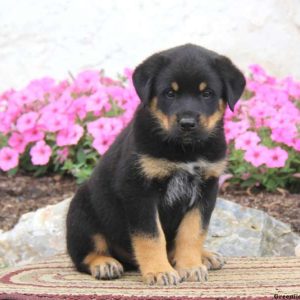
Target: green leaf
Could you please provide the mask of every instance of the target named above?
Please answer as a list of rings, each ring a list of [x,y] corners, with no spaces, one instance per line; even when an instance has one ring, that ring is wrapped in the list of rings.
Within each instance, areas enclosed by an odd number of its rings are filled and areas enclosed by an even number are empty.
[[[13,176],[17,174],[15,173],[17,173],[19,168],[17,167],[16,167],[12,169],[7,172],[8,176]]]
[[[81,148],[79,149],[78,150],[76,154],[76,160],[80,163],[85,163],[86,159],[86,155],[83,149]]]

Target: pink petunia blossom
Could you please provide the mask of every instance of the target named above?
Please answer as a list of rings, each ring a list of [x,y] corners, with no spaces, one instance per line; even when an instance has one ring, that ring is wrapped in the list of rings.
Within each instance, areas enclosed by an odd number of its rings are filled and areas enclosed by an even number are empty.
[[[107,104],[111,105],[108,103],[109,99],[108,95],[102,90],[99,91],[90,96],[86,103],[86,110],[89,111],[94,111],[99,112],[104,109]]]
[[[259,145],[247,149],[244,156],[244,159],[249,162],[254,166],[256,167],[260,166],[266,162],[266,156],[268,149],[267,147]]]
[[[31,160],[34,166],[35,165],[45,165],[48,163],[52,153],[50,146],[46,144],[44,140],[43,141],[39,141],[31,148],[30,152]]]
[[[293,146],[293,142],[292,142],[296,135],[296,133],[291,126],[288,128],[278,128],[272,129],[271,138],[274,141],[279,143],[283,143],[289,146]]]
[[[16,126],[19,132],[23,132],[27,130],[32,129],[36,124],[39,114],[36,112],[32,112],[34,111],[23,114],[17,121],[17,125]]]
[[[85,71],[84,71],[77,75],[74,84],[75,89],[73,90],[76,92],[91,92],[97,90],[100,84],[100,75],[101,75],[99,71],[89,70]]]
[[[57,150],[58,160],[61,163],[63,163],[67,158],[69,154],[69,149],[67,147],[63,147],[65,148],[59,149]]]
[[[265,163],[268,168],[275,168],[284,167],[285,165],[285,163],[288,158],[288,153],[283,149],[279,147],[276,147],[272,149],[269,149],[267,154]]]
[[[235,139],[246,132],[250,126],[247,120],[242,120],[244,121],[233,122],[235,121],[227,121],[224,126],[226,141],[228,142],[233,139]]]
[[[55,132],[66,128],[66,126],[67,128],[69,123],[68,119],[68,116],[64,114],[59,113],[53,114],[48,113],[44,113],[41,118],[39,122],[39,124],[43,126],[50,132]]]
[[[97,151],[100,155],[103,155],[108,149],[112,143],[114,139],[114,138],[107,136],[102,136],[95,138],[92,144],[92,145]]]
[[[62,147],[63,146],[71,145],[75,145],[78,143],[84,132],[84,130],[80,125],[76,124],[75,124],[58,132],[58,134],[56,140],[57,145]]]
[[[17,151],[8,147],[2,147],[4,148],[0,149],[0,169],[2,169],[4,171],[8,171],[18,166],[19,160],[19,155]]]
[[[257,147],[255,146],[261,141],[259,136],[258,136],[256,132],[248,131],[247,131],[236,138],[235,143],[235,148],[238,149],[246,150],[253,147]]]
[[[0,112],[0,132],[1,132],[6,135],[11,130],[11,126],[13,122],[12,123],[11,116],[6,113],[2,112]]]
[[[26,104],[29,104],[33,102],[37,99],[35,94],[30,88],[26,88],[20,91],[15,92],[11,97],[12,100],[20,106],[22,106]]]
[[[296,151],[300,152],[300,138],[293,138],[292,141],[292,146]]]
[[[99,136],[115,136],[120,133],[124,126],[120,118],[112,117],[110,118],[106,117],[102,117],[95,121],[91,122],[87,125],[88,131],[95,139]]]
[[[74,100],[70,106],[67,110],[67,113],[73,116],[73,119],[79,117],[80,120],[82,120],[86,117],[87,113],[87,102],[89,98],[89,97],[82,96]]]
[[[13,132],[8,141],[8,145],[18,152],[20,154],[24,152],[29,141],[25,138],[24,134],[22,134],[18,132]]]
[[[33,128],[24,132],[23,131],[24,139],[28,142],[34,142],[39,141],[44,139],[45,135],[44,128],[41,126],[37,126]]]

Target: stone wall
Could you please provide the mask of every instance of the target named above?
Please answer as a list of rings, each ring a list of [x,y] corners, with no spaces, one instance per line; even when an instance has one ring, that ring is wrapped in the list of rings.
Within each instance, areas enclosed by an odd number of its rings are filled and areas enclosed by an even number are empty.
[[[257,0],[245,1],[227,0],[217,1],[195,0],[153,0],[149,1],[135,0],[111,0],[107,1],[91,0],[1,0],[0,5],[0,92],[10,87],[21,87],[31,79],[47,75],[60,79],[66,77],[69,71],[74,73],[87,68],[105,68],[109,74],[114,75],[126,66],[133,67],[152,52],[183,43],[190,42],[196,43],[228,55],[244,70],[251,63],[260,63],[274,74],[282,76],[290,74],[300,79],[300,5],[298,0]]]

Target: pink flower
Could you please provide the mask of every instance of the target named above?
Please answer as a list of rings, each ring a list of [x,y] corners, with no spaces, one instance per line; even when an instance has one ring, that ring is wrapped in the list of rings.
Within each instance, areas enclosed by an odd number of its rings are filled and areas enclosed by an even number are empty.
[[[32,80],[29,85],[28,88],[36,91],[45,93],[52,92],[52,91],[55,87],[55,80],[49,77],[45,77],[40,79],[34,80]]]
[[[24,139],[28,142],[35,142],[44,139],[45,135],[46,134],[42,131],[45,129],[40,126],[38,126],[24,132],[23,131],[24,137]]]
[[[285,163],[288,158],[288,154],[286,151],[279,147],[276,147],[272,149],[269,149],[267,154],[266,157],[266,161],[265,163],[267,167],[271,168],[275,168],[284,167],[285,165]]]
[[[7,134],[9,133],[12,128],[13,120],[11,115],[6,112],[0,112],[0,132],[1,132],[6,135]]]
[[[39,116],[40,115],[36,112],[32,112],[34,111],[23,114],[17,121],[17,127],[18,131],[23,132],[27,130],[32,129],[36,124],[37,120]]]
[[[17,166],[19,162],[19,155],[17,151],[12,149],[8,147],[3,147],[5,148],[0,149],[0,169],[4,170],[2,171],[7,171],[16,167],[18,167]]]
[[[43,115],[39,123],[40,124],[44,126],[47,130],[51,132],[55,132],[66,128],[68,125],[68,120],[66,115],[58,113],[56,114],[54,114],[47,113]]]
[[[44,140],[38,142],[31,148],[30,152],[31,160],[34,166],[35,165],[46,165],[49,161],[52,152],[50,146],[47,145]]]
[[[23,106],[25,104],[29,104],[36,100],[36,96],[34,92],[30,89],[27,88],[20,91],[14,93],[11,98],[12,98],[14,102],[18,104],[19,106]]]
[[[75,118],[78,117],[82,120],[86,117],[87,113],[87,107],[86,109],[88,98],[89,97],[80,97],[73,101],[72,104],[67,111],[67,113],[71,115]]]
[[[24,135],[21,134],[17,132],[13,132],[11,136],[8,141],[8,145],[18,152],[20,154],[24,152],[28,143],[28,142],[24,136]]]
[[[266,159],[266,156],[268,149],[267,147],[259,145],[247,149],[244,156],[244,159],[249,162],[254,166],[257,167],[265,163]]]
[[[242,120],[244,121],[233,122],[235,121],[227,121],[224,126],[226,141],[228,142],[231,140],[236,138],[242,134],[246,132],[249,127],[249,124],[247,120]]]
[[[102,136],[95,138],[92,144],[92,145],[97,151],[100,155],[103,155],[108,149],[112,143],[114,139],[110,137],[106,136]]]
[[[296,133],[291,127],[289,128],[279,128],[281,127],[273,129],[272,128],[271,139],[274,141],[279,143],[283,143],[287,145],[292,146],[293,144],[293,140],[296,134]],[[292,131],[289,130],[291,129]]]
[[[63,163],[67,158],[69,154],[69,149],[66,147],[63,148],[58,150],[57,149],[58,161],[61,163]]]
[[[76,87],[75,92],[90,92],[96,90],[100,83],[100,71],[88,70],[80,73],[76,78],[74,83],[74,87]]]
[[[43,112],[47,113],[52,114],[62,113],[64,112],[64,108],[61,103],[60,103],[57,101],[53,102],[52,102],[43,108],[42,112],[45,113]]]
[[[75,125],[70,126],[60,131],[59,132],[57,136],[56,141],[57,145],[60,146],[75,145],[78,143],[84,132],[84,129],[79,125],[75,124]]]
[[[86,106],[87,111],[94,111],[98,112],[102,111],[107,104],[111,105],[108,103],[109,99],[107,94],[102,90],[99,91],[95,93],[96,94],[91,95],[87,101]]]
[[[88,131],[94,138],[96,138],[103,135],[108,136],[115,136],[120,133],[124,126],[120,118],[112,117],[110,118],[106,117],[102,117],[95,121],[91,122],[87,125]]]
[[[235,148],[239,149],[246,150],[253,147],[256,147],[259,142],[260,142],[260,138],[256,133],[251,131],[247,131],[239,136],[237,138],[235,141]]]
[[[300,138],[294,138],[292,141],[292,146],[295,150],[300,152]]]

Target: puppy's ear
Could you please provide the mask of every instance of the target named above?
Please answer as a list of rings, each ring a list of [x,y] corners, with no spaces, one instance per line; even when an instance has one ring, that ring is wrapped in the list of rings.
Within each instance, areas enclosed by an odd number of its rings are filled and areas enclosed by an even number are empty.
[[[227,102],[232,112],[235,105],[239,99],[243,92],[246,82],[244,77],[242,73],[231,61],[231,60],[224,56],[219,56],[216,59],[216,65],[219,72],[221,76],[223,83],[223,97]]]
[[[139,65],[136,68],[133,74],[133,83],[136,91],[139,97],[143,103],[147,104],[154,96],[153,91],[153,87],[155,82],[155,78],[158,74],[161,69],[166,65],[167,59],[159,53],[151,56]]]

